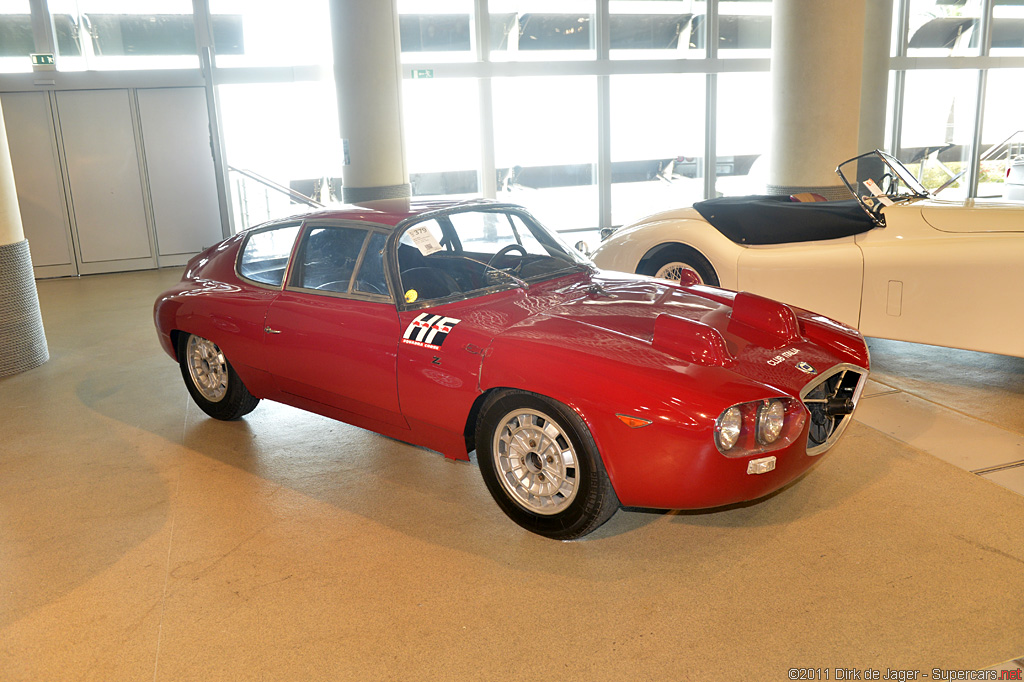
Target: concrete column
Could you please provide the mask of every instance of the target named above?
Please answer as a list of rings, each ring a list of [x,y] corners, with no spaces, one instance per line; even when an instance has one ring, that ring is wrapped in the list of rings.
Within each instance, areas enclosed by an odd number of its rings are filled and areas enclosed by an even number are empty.
[[[0,377],[25,371],[46,362],[49,357],[39,306],[28,243],[24,236],[3,115],[0,108]]]
[[[772,46],[773,119],[768,185],[769,194],[819,193],[830,199],[847,198],[848,193],[834,172],[838,163],[857,154],[858,144],[866,0],[776,0],[774,4]]]
[[[865,19],[864,44],[863,58],[858,153],[885,148],[886,115],[887,111],[890,51],[893,11],[893,0],[867,0]]]
[[[402,123],[400,45],[396,0],[330,0],[335,75],[343,152],[345,156],[343,170],[343,198],[346,203],[378,205],[380,201],[407,203],[411,194],[405,157]]]

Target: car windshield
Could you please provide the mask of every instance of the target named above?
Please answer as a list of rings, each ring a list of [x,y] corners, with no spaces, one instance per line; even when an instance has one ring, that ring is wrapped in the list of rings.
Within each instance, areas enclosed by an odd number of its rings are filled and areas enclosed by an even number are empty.
[[[464,298],[510,287],[522,287],[572,271],[586,269],[589,263],[584,257],[541,226],[525,212],[506,206],[482,206],[440,212],[427,215],[407,226],[400,234],[397,247],[399,278],[406,303],[418,303],[447,298]]]
[[[855,157],[842,164],[835,170],[849,190],[876,222],[881,221],[881,211],[884,207],[898,202],[928,197],[929,193],[916,178],[899,160],[884,152],[878,150]]]

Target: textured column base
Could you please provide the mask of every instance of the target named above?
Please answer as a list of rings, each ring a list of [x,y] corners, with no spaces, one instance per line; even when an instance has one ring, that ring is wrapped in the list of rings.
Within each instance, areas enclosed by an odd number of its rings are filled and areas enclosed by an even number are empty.
[[[28,242],[24,240],[18,243],[0,246],[0,377],[19,373],[41,365],[50,359],[42,322]]]
[[[343,202],[349,204],[360,204],[375,201],[410,198],[411,194],[411,185],[407,183],[399,185],[376,187],[348,187],[343,185]]]
[[[814,193],[819,194],[829,201],[845,200],[852,198],[848,189],[845,185],[819,186],[814,187],[806,186],[782,186],[769,184],[766,188],[766,193],[770,195],[791,195],[803,193]]]

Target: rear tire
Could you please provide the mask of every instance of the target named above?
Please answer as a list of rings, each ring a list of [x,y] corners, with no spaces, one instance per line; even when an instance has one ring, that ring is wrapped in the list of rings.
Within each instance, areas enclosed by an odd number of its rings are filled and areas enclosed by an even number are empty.
[[[572,540],[590,533],[608,520],[620,506],[590,432],[577,414],[567,406],[545,397],[523,391],[509,391],[489,397],[482,408],[476,431],[476,452],[482,477],[496,503],[515,523],[532,532],[557,540]]]
[[[177,352],[182,375],[187,388],[195,403],[208,415],[214,418],[227,421],[236,420],[252,411],[258,404],[260,399],[252,396],[217,345],[199,336],[183,333],[179,335]]]
[[[720,281],[713,267],[707,259],[693,248],[682,244],[670,244],[651,251],[638,264],[637,273],[671,281],[680,281],[680,271],[689,270],[696,274],[702,284],[719,287]]]

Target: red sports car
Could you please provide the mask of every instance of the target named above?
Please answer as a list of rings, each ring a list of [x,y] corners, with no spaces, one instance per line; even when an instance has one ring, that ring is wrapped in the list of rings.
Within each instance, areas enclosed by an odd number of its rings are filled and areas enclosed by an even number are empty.
[[[598,270],[519,206],[491,202],[417,203],[394,212],[351,207],[322,211],[251,228],[205,251],[190,262],[180,283],[156,300],[155,320],[162,346],[180,365],[184,380],[197,405],[214,418],[229,420],[244,416],[266,397],[466,460],[474,449],[487,489],[507,515],[526,529],[556,539],[572,539],[596,529],[621,506],[668,509],[708,508],[759,498],[795,480],[832,447],[848,424],[868,374],[869,353],[858,331],[818,315],[751,294]]]

